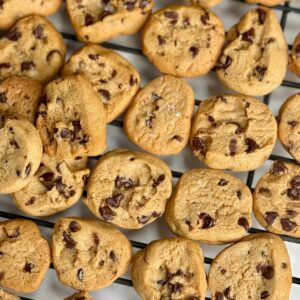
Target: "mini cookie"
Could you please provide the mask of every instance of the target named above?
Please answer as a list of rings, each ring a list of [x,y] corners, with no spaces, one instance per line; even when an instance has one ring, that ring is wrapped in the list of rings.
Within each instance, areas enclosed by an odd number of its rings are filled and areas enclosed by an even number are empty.
[[[65,298],[65,300],[93,300],[92,296],[89,293],[85,292],[79,292],[77,293],[76,293],[69,297]]]
[[[0,291],[0,299],[3,300],[21,300],[20,298],[3,290],[1,288]]]
[[[58,160],[55,158],[50,158],[48,155],[44,154],[42,159],[42,163],[32,179],[23,189],[13,194],[12,197],[18,208],[30,215],[39,216],[45,216],[53,214],[66,209],[73,205],[78,201],[82,194],[84,186],[87,181],[90,171],[83,166],[79,168],[76,168],[77,160]],[[84,161],[87,162],[87,158],[81,158],[77,161]],[[84,164],[80,162],[79,165]]]
[[[52,240],[53,263],[59,279],[64,284],[78,290],[90,291],[106,287],[127,271],[131,258],[131,245],[126,236],[112,226],[104,222],[82,219],[73,217],[71,218],[62,218],[55,224]]]
[[[109,152],[102,156],[93,170],[88,185],[88,193],[87,197],[84,201],[90,210],[98,217],[121,227],[131,229],[138,229],[153,222],[164,213],[165,207],[167,201],[171,195],[172,189],[172,176],[169,167],[161,160],[149,154],[131,151],[123,149]]]
[[[227,36],[227,42],[216,68],[218,76],[222,83],[231,89],[244,94],[253,96],[264,95],[269,93],[281,84],[286,72],[288,59],[288,48],[281,28],[276,16],[271,10],[264,8],[259,8],[248,11],[242,18],[239,23],[231,28]]]
[[[192,89],[184,80],[170,76],[162,76],[155,79],[149,83],[137,94],[127,110],[124,120],[124,129],[129,139],[141,148],[154,154],[162,155],[177,154],[184,148],[188,141],[194,105],[194,94]]]
[[[7,79],[2,83],[0,85],[0,113],[4,113],[14,115],[22,119],[26,119],[32,123],[34,123],[39,100],[42,94],[43,88],[42,84],[35,80],[25,76],[12,76]]]
[[[78,39],[82,42],[102,43],[104,41],[123,34],[128,35],[136,33],[143,25],[151,13],[154,4],[153,0],[122,1],[116,0],[102,0],[98,1],[88,0],[67,0],[66,2],[68,15],[69,15],[71,22]]]
[[[40,137],[35,127],[27,120],[18,120],[8,117],[4,117],[4,123],[0,128],[0,194],[6,194],[15,192],[21,189],[29,183],[40,164],[42,156],[42,145]]]
[[[106,120],[104,108],[99,98],[94,92],[90,83],[85,79],[77,74],[70,76],[66,76],[51,82],[46,86],[44,92],[38,112],[37,123],[37,128],[39,131],[42,139],[45,152],[50,156],[59,159],[73,158],[79,156],[93,156],[98,155],[106,148]]]
[[[300,167],[295,164],[278,161],[275,161],[269,171],[261,177],[256,186],[254,193],[254,212],[256,217],[260,224],[270,232],[289,235],[295,237],[300,237],[300,209],[298,203],[300,199]]]
[[[224,29],[221,20],[212,12],[207,10],[200,6],[189,6],[171,5],[157,11],[151,16],[145,26],[142,37],[142,48],[143,52],[154,65],[163,73],[181,77],[192,77],[204,75],[212,69],[217,61],[222,49],[224,41]]]
[[[10,31],[0,39],[0,80],[3,80],[13,75],[25,75],[34,79],[44,82],[51,80],[58,73],[64,62],[64,58],[66,53],[66,48],[62,36],[51,23],[42,17],[36,15],[32,15],[18,21]]]
[[[209,271],[208,282],[212,296],[212,300],[232,299],[245,300],[251,299],[288,300],[291,286],[292,279],[289,255],[285,245],[281,239],[275,235],[269,234],[251,234],[243,239],[239,242],[223,250],[214,260]]]
[[[297,36],[295,39],[294,44],[293,42],[292,52],[289,59],[289,69],[298,76],[300,77],[300,34],[299,32]]]
[[[261,166],[268,158],[271,153],[276,141],[277,131],[277,124],[275,119],[268,107],[263,103],[255,99],[248,96],[238,95],[224,95],[210,98],[202,102],[194,118],[191,131],[191,142],[194,155],[210,167],[216,169],[229,169],[235,171],[246,171],[253,170]]]
[[[190,0],[191,4],[195,5],[199,5],[207,8],[210,8],[220,3],[223,0]]]
[[[179,235],[211,244],[220,244],[233,242],[243,237],[246,233],[251,225],[252,199],[252,195],[249,189],[241,180],[221,171],[209,169],[193,169],[183,174],[179,180],[172,198],[168,201],[165,214],[165,219],[173,232]]]
[[[252,4],[259,4],[269,6],[274,6],[280,4],[284,4],[285,0],[246,0],[247,3]]]
[[[207,288],[206,276],[204,268],[204,259],[202,250],[199,245],[192,241],[184,238],[166,238],[152,242],[145,248],[137,253],[134,257],[132,267],[132,279],[133,285],[142,299],[146,300],[177,299],[204,300]]]
[[[291,96],[284,102],[280,109],[278,117],[278,136],[280,140],[283,145],[296,160],[300,162],[300,138],[299,134],[300,128],[300,93]]]
[[[3,287],[18,291],[16,292],[30,293],[36,290],[41,284],[50,265],[50,248],[48,243],[41,235],[39,229],[36,224],[30,221],[22,219],[9,220],[11,221],[0,222],[0,285]]]
[[[136,69],[125,58],[113,51],[98,45],[88,44],[73,54],[65,65],[62,71],[63,75],[79,74],[85,76],[91,83],[95,92],[99,95],[106,111],[107,118],[107,122],[110,122],[118,117],[127,107],[132,99],[139,89],[140,83],[140,76]]]

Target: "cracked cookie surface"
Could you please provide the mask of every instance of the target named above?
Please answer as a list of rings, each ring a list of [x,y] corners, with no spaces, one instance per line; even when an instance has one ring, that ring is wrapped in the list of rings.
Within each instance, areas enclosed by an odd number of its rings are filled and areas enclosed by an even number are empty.
[[[190,0],[191,4],[196,5],[200,5],[204,7],[210,8],[220,3],[223,0]]]
[[[93,300],[92,296],[89,293],[85,292],[79,292],[77,293],[76,293],[71,296],[64,299],[65,300]]]
[[[131,258],[131,245],[126,236],[112,226],[104,222],[71,217],[69,218],[61,218],[55,225],[52,240],[53,263],[58,277],[63,284],[78,290],[90,291],[106,287],[127,271]]]
[[[1,289],[0,290],[0,299],[3,300],[21,300],[18,296],[11,294]]]
[[[143,52],[154,65],[163,73],[181,77],[192,77],[204,75],[212,69],[217,61],[222,49],[224,41],[224,30],[222,22],[214,13],[199,6],[186,6],[172,5],[163,8],[154,13],[147,22],[144,28],[142,36],[142,48]]]
[[[246,171],[253,170],[261,166],[271,153],[276,141],[277,131],[277,124],[275,119],[268,107],[263,103],[255,99],[248,96],[238,95],[224,95],[210,98],[202,102],[199,107],[198,111],[194,117],[191,132],[191,142],[194,155],[210,167],[216,169],[229,169],[235,171]]]
[[[176,234],[211,244],[221,244],[233,242],[243,237],[247,232],[251,225],[252,199],[251,191],[241,180],[219,170],[205,169],[194,169],[184,173],[181,177],[171,198],[167,204],[166,211],[164,217],[171,230]]]
[[[291,54],[289,58],[289,69],[295,74],[300,77],[300,33],[298,33],[293,43],[292,50]]]

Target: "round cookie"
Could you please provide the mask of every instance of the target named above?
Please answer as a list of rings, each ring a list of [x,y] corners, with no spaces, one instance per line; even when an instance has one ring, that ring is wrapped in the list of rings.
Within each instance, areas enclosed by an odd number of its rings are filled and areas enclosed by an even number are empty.
[[[84,201],[92,213],[103,220],[107,221],[124,228],[131,229],[138,229],[153,222],[164,213],[166,203],[171,195],[172,189],[172,175],[168,166],[161,160],[149,154],[131,151],[123,149],[109,152],[102,156],[94,168],[90,177],[87,190],[87,197]]]
[[[277,124],[275,119],[268,107],[263,103],[255,99],[248,96],[238,95],[223,95],[210,98],[202,102],[199,107],[198,111],[194,117],[191,132],[191,142],[194,155],[210,167],[214,169],[229,169],[235,171],[246,171],[253,170],[261,166],[268,158],[271,153],[276,141],[277,131]]]
[[[280,4],[284,4],[285,0],[246,0],[247,3],[252,4],[259,4],[269,6],[274,6]]]
[[[275,14],[272,10],[260,7],[249,11],[241,18],[240,22],[231,28],[228,33],[225,47],[217,65],[216,66],[217,74],[221,82],[228,87],[233,90],[246,95],[259,96],[264,95],[269,93],[281,84],[286,72],[288,60],[288,48],[282,30]]]
[[[0,286],[19,292],[26,293],[30,293],[36,290],[41,284],[50,265],[51,256],[49,244],[41,235],[38,226],[31,221],[20,219],[13,220],[0,222]]]
[[[0,291],[0,299],[3,300],[21,300],[20,298],[3,290],[1,288]]]
[[[124,130],[130,140],[141,148],[153,154],[164,155],[177,154],[185,147],[188,142],[194,105],[194,94],[192,89],[184,80],[170,76],[161,76],[148,83],[134,98],[129,107],[124,118]]]
[[[93,300],[92,296],[89,293],[85,292],[79,292],[77,293],[76,293],[71,296],[64,299],[65,300]]]
[[[153,0],[122,1],[116,0],[102,0],[98,1],[88,0],[66,0],[66,5],[68,14],[77,37],[82,42],[102,43],[102,42],[120,35],[129,35],[138,32],[145,22],[151,13],[154,4]]]
[[[100,97],[105,109],[108,123],[117,118],[125,110],[140,87],[140,76],[136,69],[127,60],[117,53],[111,50],[95,44],[88,44],[73,54],[65,65],[62,71],[63,75],[79,74],[82,75],[88,79],[92,85],[94,90]]]
[[[112,283],[120,276],[126,272],[130,263],[132,250],[131,245],[126,236],[112,226],[104,222],[70,217],[72,218],[61,218],[55,225],[52,240],[53,263],[58,277],[63,284],[78,290],[90,291],[106,287]]]
[[[25,75],[42,82],[46,82],[49,81],[56,76],[63,64],[66,51],[64,41],[61,35],[51,23],[42,17],[37,15],[32,15],[18,21],[10,31],[0,39],[0,80],[3,80],[13,75]]]
[[[42,156],[42,145],[40,137],[35,127],[27,120],[19,120],[9,117],[5,117],[2,126],[0,126],[0,194],[6,194],[15,192],[27,185],[34,175],[40,164]]]
[[[203,7],[210,8],[220,3],[223,0],[190,0],[191,4],[195,5],[199,5]]]
[[[208,280],[209,289],[212,295],[212,300],[230,299],[247,300],[249,299],[288,300],[292,281],[292,277],[289,256],[285,244],[280,238],[275,235],[269,234],[251,234],[235,244],[220,252],[214,260],[209,271]]]
[[[22,119],[26,119],[32,123],[35,121],[36,113],[40,98],[42,94],[43,90],[43,85],[39,82],[35,80],[25,76],[13,76],[10,77],[0,84],[0,113],[4,113],[14,115]]]
[[[295,39],[292,47],[292,51],[289,58],[289,69],[295,74],[300,77],[300,34],[299,32]]]
[[[24,188],[12,194],[12,198],[19,209],[30,215],[37,216],[48,216],[64,210],[75,204],[80,199],[86,182],[87,182],[90,170],[85,168],[87,158],[83,158],[64,160],[57,160],[56,158],[52,158],[45,154],[43,154],[42,163],[32,179]]]
[[[132,266],[132,281],[134,287],[142,299],[146,300],[177,299],[204,300],[207,288],[206,276],[204,268],[204,259],[202,250],[199,245],[189,239],[181,238],[167,238],[151,242],[148,246],[141,250],[134,256]]]
[[[200,6],[188,6],[172,5],[163,8],[154,13],[147,22],[144,28],[142,36],[142,48],[143,52],[154,65],[163,73],[181,77],[192,77],[204,75],[212,69],[217,61],[221,53],[224,41],[224,29],[221,20],[212,12]]]
[[[59,159],[73,158],[79,156],[95,156],[100,154],[106,147],[106,120],[104,108],[99,98],[94,92],[90,83],[84,78],[79,75],[70,75],[50,82],[45,88],[39,109],[36,123],[42,139],[45,153],[50,156]]]
[[[167,204],[166,211],[164,216],[167,223],[172,231],[177,234],[183,236],[210,244],[221,244],[233,242],[243,237],[247,232],[251,225],[252,199],[252,194],[248,187],[239,179],[219,170],[205,169],[193,169],[184,173],[177,183],[176,189],[171,198]]]
[[[299,107],[300,103],[300,92],[289,97],[283,104],[280,109],[278,117],[278,136],[281,142],[287,151],[300,163],[300,140],[299,136],[300,124],[300,114],[299,116],[300,111]]]
[[[300,238],[300,209],[297,202],[300,200],[300,169],[299,165],[280,161],[275,161],[268,172],[261,177],[257,184],[253,195],[254,201],[254,212],[257,219],[261,225],[269,231],[278,234],[283,234]]]

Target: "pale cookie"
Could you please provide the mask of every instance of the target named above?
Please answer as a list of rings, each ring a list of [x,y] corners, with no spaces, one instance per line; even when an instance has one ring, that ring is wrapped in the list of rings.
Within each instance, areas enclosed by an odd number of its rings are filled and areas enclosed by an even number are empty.
[[[191,142],[194,155],[210,167],[214,169],[229,169],[235,171],[246,171],[253,170],[261,166],[268,158],[271,153],[276,141],[277,131],[277,123],[268,106],[260,101],[248,96],[238,95],[225,95],[209,98],[201,103],[193,121],[191,132]]]
[[[185,147],[188,142],[194,105],[194,94],[192,89],[184,80],[170,76],[160,76],[149,83],[135,96],[127,111],[124,120],[124,129],[129,139],[141,148],[151,153],[161,155],[177,154]]]
[[[30,293],[36,290],[41,284],[50,265],[51,256],[49,244],[41,235],[38,226],[31,221],[21,219],[9,220],[11,221],[0,222],[0,285],[3,287],[18,291],[16,292]]]
[[[84,166],[76,167],[77,160],[80,164],[78,165],[85,165],[79,161],[83,161],[87,162],[86,158],[63,160],[58,160],[55,158],[50,158],[48,155],[44,154],[42,159],[42,163],[32,179],[24,188],[12,195],[13,200],[19,209],[30,215],[37,216],[48,216],[64,210],[75,204],[81,197],[84,187],[87,182],[90,170],[85,168]]]
[[[0,39],[0,80],[3,80],[13,75],[24,75],[43,82],[47,82],[55,77],[64,63],[64,59],[66,52],[64,41],[61,35],[51,23],[42,17],[37,15],[33,15],[22,19],[16,23],[14,27]]]
[[[246,0],[247,3],[252,4],[259,4],[269,6],[273,6],[281,4],[283,5],[285,1],[286,0]]]
[[[212,300],[222,300],[229,299],[246,300],[253,299],[257,300],[261,299],[276,300],[288,300],[292,281],[292,277],[289,256],[284,242],[278,237],[272,234],[253,234],[246,237],[239,242],[227,248],[217,255],[212,264],[209,272],[208,281],[209,288],[212,295]]]
[[[133,285],[143,300],[168,300],[172,299],[201,300],[205,299],[207,287],[206,276],[204,268],[204,259],[202,250],[199,245],[192,241],[184,238],[166,238],[152,242],[145,248],[137,253],[134,257],[132,265],[132,279]]]
[[[145,26],[142,36],[142,48],[143,52],[154,65],[163,73],[181,77],[192,77],[204,75],[212,69],[217,61],[221,53],[224,41],[224,30],[223,25],[219,17],[212,12],[200,6],[188,6],[172,5],[163,8],[154,13],[149,19]]]
[[[223,0],[190,0],[191,4],[195,5],[199,5],[207,8],[210,8],[220,3]]]
[[[22,119],[26,119],[32,123],[35,121],[36,113],[40,98],[42,94],[43,90],[43,85],[39,82],[35,80],[25,76],[14,76],[10,77],[0,84],[0,113],[10,114]]]
[[[64,299],[65,300],[93,300],[92,296],[89,293],[85,292],[79,292],[77,293],[76,293],[71,296]]]
[[[165,215],[165,219],[171,230],[176,234],[204,242],[210,244],[221,244],[233,242],[243,237],[247,232],[251,225],[252,199],[252,194],[248,187],[239,179],[219,170],[205,169],[194,169],[184,173],[178,181],[175,191],[167,204]]]
[[[85,79],[79,75],[73,75],[60,78],[49,83],[45,88],[44,92],[38,112],[37,123],[37,128],[39,131],[42,139],[45,152],[50,156],[60,159],[73,158],[79,156],[95,156],[100,154],[106,147],[106,120],[104,108],[99,98],[94,92],[90,83]]]
[[[291,54],[289,58],[289,69],[295,74],[300,77],[300,33],[298,33],[298,34],[294,41]]]
[[[280,109],[278,117],[278,136],[281,142],[287,151],[300,163],[300,138],[299,134],[300,128],[300,93],[291,96],[284,102]]]
[[[256,217],[260,224],[270,232],[289,235],[295,237],[300,237],[300,209],[299,205],[300,195],[300,167],[295,164],[278,161],[275,161],[268,172],[261,177],[257,184],[253,195],[254,199],[254,212]]]
[[[1,288],[0,290],[0,300],[21,300],[20,298],[3,290]]]
[[[62,218],[55,224],[52,240],[53,263],[58,277],[63,284],[75,288],[73,289],[88,291],[104,288],[112,283],[119,277],[127,271],[130,263],[132,250],[131,245],[126,236],[109,224],[99,221],[83,219],[72,217],[70,218]]]
[[[107,122],[110,122],[118,117],[122,113],[123,113],[140,87],[140,76],[136,69],[127,60],[117,53],[111,50],[105,48],[99,45],[92,44],[88,44],[73,54],[65,65],[62,71],[63,75],[79,74],[87,78],[92,85],[95,92],[99,95],[104,106],[107,118]]]
[[[171,195],[172,189],[172,175],[168,166],[161,160],[149,154],[131,151],[123,149],[109,152],[100,158],[93,170],[89,180],[87,197],[84,201],[90,210],[98,217],[121,227],[131,229],[138,229],[153,222],[164,213],[166,203]]]
[[[5,117],[3,126],[0,126],[0,194],[6,194],[15,192],[21,189],[29,183],[40,164],[42,156],[42,145],[40,137],[35,127],[27,120],[17,120],[9,117]]]
[[[11,28],[19,19],[32,14],[37,14],[43,16],[48,16],[54,14],[59,8],[61,4],[62,0],[33,0],[35,1],[29,0],[2,0],[0,3],[0,29],[2,30]]]
[[[287,70],[288,54],[288,48],[281,28],[276,16],[270,9],[263,8],[259,8],[248,11],[242,18],[239,23],[231,28],[227,36],[227,42],[216,68],[218,76],[222,83],[231,89],[243,94],[255,96],[268,94],[281,84]]]
[[[120,35],[130,35],[139,31],[151,13],[154,4],[154,0],[137,0],[133,1],[129,0],[102,0],[98,1],[90,0],[66,0],[67,10],[69,16],[73,27],[78,39],[82,42],[102,43],[104,41]]]

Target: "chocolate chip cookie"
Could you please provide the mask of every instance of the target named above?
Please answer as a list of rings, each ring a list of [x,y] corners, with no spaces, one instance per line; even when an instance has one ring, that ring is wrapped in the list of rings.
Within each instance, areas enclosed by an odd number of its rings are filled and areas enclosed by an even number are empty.
[[[133,285],[142,299],[147,300],[187,299],[194,300],[204,300],[207,288],[206,276],[204,268],[204,259],[202,250],[199,245],[189,239],[181,238],[166,238],[152,242],[145,248],[137,253],[134,257],[132,267],[132,277]]]
[[[284,4],[285,0],[246,0],[247,3],[252,4],[259,4],[269,6],[274,6],[280,4]]]
[[[58,277],[63,284],[75,288],[73,289],[88,291],[103,288],[109,285],[127,271],[131,258],[131,245],[126,236],[109,224],[100,221],[81,219],[72,217],[70,218],[62,218],[55,224],[52,240],[53,263]]]
[[[35,127],[27,120],[18,120],[11,117],[0,116],[0,190],[0,194],[6,194],[15,192],[27,185],[34,175],[40,164],[42,156],[42,143],[39,134]]]
[[[0,222],[0,285],[3,287],[17,291],[17,292],[30,293],[34,291],[40,286],[49,267],[51,257],[49,244],[41,235],[39,229],[36,224],[30,221],[22,219],[9,220],[11,221]]]
[[[62,71],[63,75],[79,74],[82,75],[88,79],[92,85],[94,90],[100,97],[105,109],[107,117],[107,122],[110,122],[118,117],[127,107],[132,99],[139,89],[140,85],[140,76],[136,69],[124,58],[116,52],[98,45],[88,44],[73,54],[65,65]]]
[[[172,231],[179,235],[211,244],[221,244],[233,242],[243,237],[247,232],[251,225],[252,199],[252,194],[248,187],[239,179],[219,170],[205,169],[194,169],[184,173],[178,181],[175,191],[167,204],[165,215],[165,219]]]
[[[79,292],[77,293],[76,293],[69,297],[65,298],[65,300],[93,300],[92,296],[89,293],[85,292]]]
[[[285,245],[281,239],[277,236],[272,234],[253,234],[246,237],[239,242],[223,250],[214,260],[209,271],[208,282],[209,288],[212,295],[212,300],[233,299],[243,300],[254,299],[272,299],[288,300],[291,286],[292,278],[289,256]]]
[[[79,156],[93,156],[98,155],[106,148],[106,118],[104,108],[98,96],[94,92],[90,83],[84,78],[79,75],[70,75],[50,82],[45,88],[38,111],[37,126],[42,139],[45,152],[50,156],[59,159],[67,159]]]
[[[32,123],[34,123],[39,100],[41,96],[43,91],[43,87],[41,83],[36,80],[30,78],[25,76],[13,76],[10,77],[0,84],[0,113],[4,113],[14,115],[22,119],[26,119]]]
[[[278,136],[281,142],[287,151],[300,163],[300,139],[299,135],[300,125],[300,92],[289,97],[283,104],[280,109],[278,117]]]
[[[147,22],[144,28],[142,36],[142,48],[143,52],[154,65],[163,73],[181,77],[192,77],[204,75],[212,69],[217,61],[222,49],[224,41],[224,30],[222,22],[216,14],[200,6],[188,6],[172,5],[163,8],[154,13]]]
[[[275,119],[268,107],[263,103],[249,96],[237,95],[223,95],[210,98],[202,102],[194,118],[191,131],[191,142],[194,155],[210,167],[216,169],[229,169],[235,171],[246,171],[253,170],[261,166],[271,153],[276,141],[277,131],[277,124]]]
[[[223,0],[190,0],[191,4],[195,5],[199,5],[203,7],[210,8],[220,3]]]
[[[154,4],[154,0],[136,0],[138,1],[125,0],[121,1],[117,0],[102,0],[98,1],[88,0],[66,0],[67,11],[71,21],[73,28],[76,33],[78,39],[82,42],[102,43],[104,41],[123,34],[128,35],[136,33],[143,25],[151,13]]]
[[[185,147],[188,141],[194,105],[194,94],[192,89],[184,80],[171,76],[161,76],[148,83],[135,97],[131,103],[126,113],[124,120],[124,130],[130,140],[141,148],[151,153],[161,155],[177,154]]]
[[[33,15],[22,19],[15,24],[13,28],[0,39],[0,80],[3,80],[13,75],[24,75],[43,82],[47,82],[55,77],[64,63],[64,59],[66,52],[64,41],[61,35],[51,23],[42,17],[37,15]]]
[[[171,195],[172,187],[172,176],[169,167],[161,160],[149,154],[131,151],[124,149],[109,152],[103,155],[94,168],[89,180],[87,192],[87,197],[84,201],[92,213],[103,220],[107,221],[124,228],[133,229],[138,229],[153,222],[164,213],[165,207],[167,201]]]
[[[300,77],[300,34],[299,32],[294,41],[291,54],[289,58],[289,69],[295,74]]]
[[[228,33],[225,47],[216,67],[217,74],[222,83],[231,89],[243,94],[255,96],[264,95],[269,93],[281,84],[286,72],[288,60],[288,48],[282,30],[275,14],[272,10],[260,7],[249,11],[241,18],[240,22],[231,28]]]
[[[0,299],[3,300],[21,300],[20,298],[3,290],[1,288],[0,291]]]

